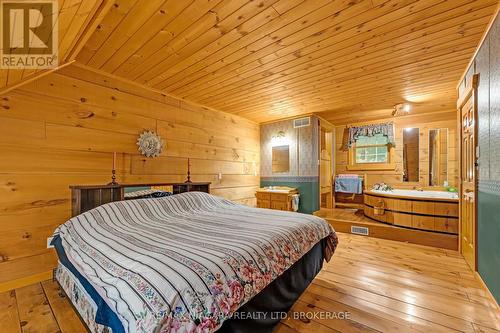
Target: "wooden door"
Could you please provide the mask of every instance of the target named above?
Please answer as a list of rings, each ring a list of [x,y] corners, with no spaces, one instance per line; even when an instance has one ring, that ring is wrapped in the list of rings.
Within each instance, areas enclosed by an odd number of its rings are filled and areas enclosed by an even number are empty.
[[[477,99],[476,101],[477,76],[473,76],[470,84],[459,101],[458,105],[460,118],[461,148],[461,157],[460,168],[461,172],[460,201],[460,246],[461,252],[469,265],[473,270],[477,269],[477,187],[476,182],[477,172],[477,158],[476,154],[477,138]]]

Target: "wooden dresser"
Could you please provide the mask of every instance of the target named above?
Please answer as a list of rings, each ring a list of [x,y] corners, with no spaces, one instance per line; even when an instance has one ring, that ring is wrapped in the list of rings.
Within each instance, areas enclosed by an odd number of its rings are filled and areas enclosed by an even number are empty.
[[[267,208],[271,209],[289,211],[293,211],[292,204],[292,196],[298,193],[297,189],[288,187],[273,187],[272,190],[265,188],[261,188],[257,190],[255,195],[257,199],[257,207],[262,208]]]

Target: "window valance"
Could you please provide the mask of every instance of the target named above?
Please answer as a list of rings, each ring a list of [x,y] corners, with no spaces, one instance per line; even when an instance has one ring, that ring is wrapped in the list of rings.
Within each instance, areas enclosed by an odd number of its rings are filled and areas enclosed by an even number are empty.
[[[349,149],[355,144],[357,138],[361,136],[369,136],[367,137],[373,136],[377,134],[382,134],[388,138],[388,144],[395,147],[394,126],[392,122],[388,123],[366,125],[362,126],[354,126],[349,128],[347,145]]]

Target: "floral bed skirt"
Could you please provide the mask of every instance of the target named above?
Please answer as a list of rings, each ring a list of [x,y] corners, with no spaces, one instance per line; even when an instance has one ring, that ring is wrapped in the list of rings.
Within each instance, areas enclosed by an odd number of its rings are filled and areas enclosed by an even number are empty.
[[[68,269],[59,262],[56,272],[56,278],[72,304],[89,329],[91,333],[111,333],[112,331],[109,327],[95,323],[97,307],[95,303],[85,290],[80,283]]]

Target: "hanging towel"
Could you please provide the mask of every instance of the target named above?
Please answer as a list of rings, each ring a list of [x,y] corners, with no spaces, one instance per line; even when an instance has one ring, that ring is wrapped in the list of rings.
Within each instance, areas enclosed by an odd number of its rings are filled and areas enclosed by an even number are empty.
[[[335,180],[335,191],[337,192],[348,193],[361,194],[362,192],[362,179],[358,177],[336,177]]]
[[[294,212],[297,212],[299,208],[299,206],[300,194],[293,194],[292,197],[292,208]]]
[[[357,174],[339,174],[335,177],[342,178],[359,178],[359,175]]]

